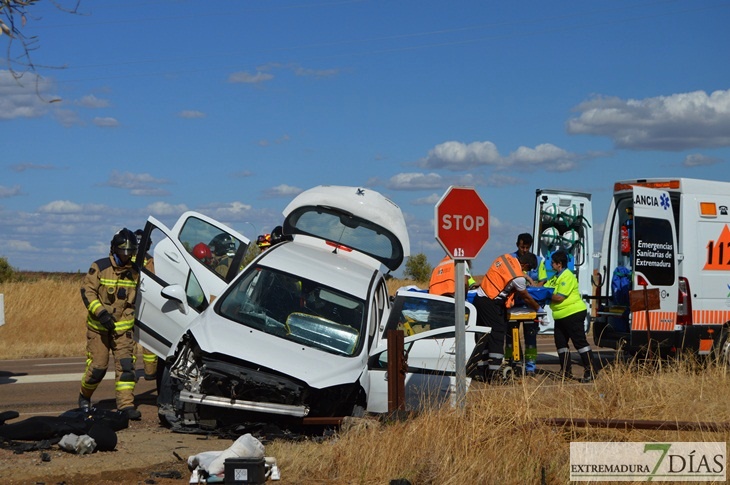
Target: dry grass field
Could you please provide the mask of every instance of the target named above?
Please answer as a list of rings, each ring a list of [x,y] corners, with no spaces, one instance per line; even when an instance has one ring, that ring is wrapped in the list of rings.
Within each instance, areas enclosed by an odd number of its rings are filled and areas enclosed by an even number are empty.
[[[0,294],[4,294],[5,324],[0,327],[0,359],[17,359],[21,358],[85,356],[85,324],[86,312],[80,296],[80,288],[83,275],[69,274],[26,278],[16,281],[0,283]]]
[[[282,483],[333,484],[386,484],[397,478],[407,479],[413,484],[567,483],[569,479],[568,461],[571,441],[665,442],[670,441],[730,441],[730,430],[661,431],[644,429],[607,429],[599,427],[553,426],[543,422],[547,418],[641,420],[700,423],[730,423],[730,372],[726,366],[689,361],[640,364],[634,362],[622,363],[606,368],[593,384],[566,383],[546,377],[499,386],[472,386],[463,407],[429,411],[403,419],[361,421],[328,439],[299,442],[275,441],[267,445],[267,455],[276,456],[283,471]],[[0,360],[27,357],[84,355],[84,309],[79,296],[79,279],[62,280],[46,278],[30,282],[0,284],[0,292],[5,295],[5,325],[0,328]],[[393,282],[394,287],[412,282]]]

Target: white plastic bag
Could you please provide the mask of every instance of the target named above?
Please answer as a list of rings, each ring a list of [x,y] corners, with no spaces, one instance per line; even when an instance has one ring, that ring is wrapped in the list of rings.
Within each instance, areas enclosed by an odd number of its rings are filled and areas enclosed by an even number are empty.
[[[254,459],[263,458],[265,449],[263,444],[249,433],[241,436],[227,449],[223,451],[214,451],[199,453],[188,458],[188,467],[192,470],[199,467],[204,470],[210,475],[222,475],[224,472],[225,459],[230,458],[250,458]]]

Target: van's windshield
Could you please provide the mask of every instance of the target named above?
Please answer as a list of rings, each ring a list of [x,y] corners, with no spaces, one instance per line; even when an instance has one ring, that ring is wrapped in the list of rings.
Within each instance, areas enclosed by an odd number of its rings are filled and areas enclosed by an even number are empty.
[[[218,308],[221,315],[229,319],[252,328],[323,351],[348,356],[356,355],[362,347],[364,301],[311,280],[261,266],[257,266],[246,271],[222,298]]]

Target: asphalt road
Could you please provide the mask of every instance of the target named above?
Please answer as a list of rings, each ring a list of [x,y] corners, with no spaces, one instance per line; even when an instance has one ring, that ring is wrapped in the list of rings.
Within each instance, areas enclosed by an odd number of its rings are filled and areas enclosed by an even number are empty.
[[[0,361],[0,411],[15,410],[23,417],[38,415],[57,416],[70,409],[77,408],[80,383],[85,367],[85,360],[83,357],[59,358],[8,360]],[[110,369],[92,397],[93,404],[105,409],[112,409],[116,407],[114,395],[114,366],[110,362]],[[155,382],[140,379],[136,385],[135,398],[137,404],[154,404],[156,399]],[[137,373],[139,377],[143,374],[140,364]]]
[[[56,358],[9,360],[0,361],[0,411],[13,410],[19,412],[22,418],[37,415],[57,416],[70,409],[76,408],[81,377],[84,371],[85,361],[81,356],[71,358]],[[558,360],[552,336],[540,335],[538,339],[538,372],[556,372],[559,368]],[[96,391],[92,399],[93,404],[100,408],[107,409],[115,409],[114,388],[114,371],[111,363],[105,378]],[[142,377],[141,360],[139,360],[137,373],[140,378],[135,389],[135,399],[137,406],[144,405],[154,409],[157,395],[154,381],[145,381]],[[600,360],[604,364],[613,360],[614,351],[607,349],[599,349]],[[578,362],[578,354],[573,350],[573,360],[579,365],[574,365],[574,374],[580,375],[582,370]]]

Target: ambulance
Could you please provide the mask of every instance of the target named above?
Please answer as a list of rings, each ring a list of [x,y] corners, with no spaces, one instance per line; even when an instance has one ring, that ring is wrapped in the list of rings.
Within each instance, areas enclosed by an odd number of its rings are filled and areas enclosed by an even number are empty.
[[[600,252],[595,291],[591,299],[594,318],[593,336],[596,346],[634,351],[647,348],[660,350],[661,354],[670,356],[682,350],[690,350],[702,355],[714,354],[727,361],[730,348],[728,333],[730,320],[730,183],[686,178],[652,178],[620,181],[614,184],[613,195],[606,219]]]
[[[591,294],[594,263],[592,255],[594,250],[592,205],[591,194],[553,189],[536,189],[533,231],[533,251],[538,257],[538,264],[544,266],[548,277],[551,277],[552,269],[549,262],[551,254],[560,248],[568,253],[568,267],[576,274],[581,294]],[[552,334],[554,330],[554,322],[549,306],[545,306],[546,316],[541,319],[540,334]],[[590,315],[587,315],[584,328],[588,331],[590,326]]]

